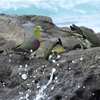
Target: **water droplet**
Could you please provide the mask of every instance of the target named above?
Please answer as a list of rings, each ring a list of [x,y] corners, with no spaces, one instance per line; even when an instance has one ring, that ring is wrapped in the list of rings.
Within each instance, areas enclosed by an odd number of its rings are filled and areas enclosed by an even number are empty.
[[[24,70],[27,71],[26,67]]]
[[[80,88],[80,86],[77,87]]]
[[[54,63],[57,61],[53,60],[51,61]]]
[[[32,82],[34,83],[34,79]]]
[[[91,94],[94,95],[94,93]]]
[[[21,73],[18,74],[21,75]]]
[[[8,55],[11,57],[13,55]]]
[[[5,85],[2,86],[5,87]]]
[[[44,65],[41,67],[46,67]]]
[[[37,87],[38,88],[40,88],[39,84]]]
[[[71,68],[68,69],[71,70]]]
[[[25,97],[20,97],[19,100],[23,100],[24,98]]]
[[[58,54],[56,59],[59,59],[60,58],[60,54],[59,56]]]
[[[59,64],[56,65],[59,66]]]
[[[82,87],[85,88],[85,86]]]
[[[28,92],[26,95],[26,98],[30,97],[29,96]]]
[[[19,94],[23,94],[23,92],[19,92]]]
[[[28,87],[30,84],[27,84]]]
[[[29,89],[26,91],[31,92],[31,90]]]
[[[54,88],[54,86],[52,86],[51,89],[52,91]]]
[[[32,53],[33,51],[31,48],[30,52]]]
[[[11,59],[9,59],[9,62],[11,62]]]
[[[36,77],[35,75],[34,78]]]
[[[80,58],[80,60],[83,60],[83,58]]]
[[[55,81],[56,80],[59,78],[55,77]]]
[[[72,62],[73,63],[75,63],[74,59]]]
[[[52,59],[52,55],[49,55],[49,58],[47,59],[51,60]]]
[[[22,79],[25,79],[23,80],[27,79],[27,74],[22,74]]]
[[[26,63],[25,65],[26,69],[28,66]]]
[[[22,65],[21,65],[18,67],[22,68]]]
[[[58,84],[60,83],[58,82],[57,82]]]
[[[38,70],[34,71],[37,72],[37,71]]]

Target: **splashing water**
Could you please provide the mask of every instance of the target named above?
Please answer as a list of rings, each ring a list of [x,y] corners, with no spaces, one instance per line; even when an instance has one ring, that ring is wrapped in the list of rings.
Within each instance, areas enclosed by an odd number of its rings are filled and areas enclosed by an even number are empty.
[[[41,100],[41,99],[46,97],[46,94],[42,91],[46,89],[48,85],[52,82],[53,76],[53,75],[56,70],[55,68],[52,68],[52,72],[50,78],[50,79],[46,85],[42,86],[37,95],[35,99],[32,100]]]

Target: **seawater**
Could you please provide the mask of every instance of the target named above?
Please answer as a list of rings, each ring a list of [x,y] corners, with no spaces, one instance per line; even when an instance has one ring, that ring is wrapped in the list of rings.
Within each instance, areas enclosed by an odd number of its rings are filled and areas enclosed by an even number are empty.
[[[21,15],[25,14],[32,15],[30,14],[37,15],[41,15],[48,16],[52,18],[54,23],[58,26],[60,27],[65,26],[69,27],[69,25],[73,24],[73,23],[80,26],[85,26],[91,28],[96,32],[100,32],[100,13],[100,0],[80,0],[49,0],[19,0],[13,1],[15,0],[1,0],[0,3],[0,13],[9,14],[13,14]]]

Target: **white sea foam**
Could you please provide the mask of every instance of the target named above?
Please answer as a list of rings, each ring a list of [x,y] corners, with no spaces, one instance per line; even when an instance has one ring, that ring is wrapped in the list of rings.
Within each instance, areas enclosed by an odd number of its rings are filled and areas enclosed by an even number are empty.
[[[90,6],[92,8],[93,7],[97,7],[93,9],[95,10],[95,9],[99,10],[99,6],[100,4],[99,0],[96,0],[96,2],[93,0],[82,0],[80,3],[80,0],[52,0],[48,2],[47,0],[27,0],[29,1],[25,0],[1,0],[0,3],[1,1],[0,6],[0,8],[6,9],[7,7],[7,9],[12,8],[18,9],[16,8],[21,7],[28,7],[32,4],[38,8],[41,8],[51,10],[55,12],[59,12],[61,10],[58,8],[63,8],[68,9],[72,10],[70,9],[74,10],[76,8],[76,10],[83,13],[84,11],[87,12],[85,11],[90,11],[91,10],[92,13],[94,11],[91,9],[84,10],[87,6]],[[84,4],[84,7],[80,7],[81,6],[83,6]],[[79,7],[77,8],[78,5]],[[75,8],[73,9],[71,8]],[[85,6],[86,4],[86,7]]]
[[[20,15],[25,14],[34,14],[39,15],[50,16],[53,20],[56,25],[60,27],[64,26],[68,26],[74,23],[80,26],[85,26],[91,28],[96,32],[100,32],[100,27],[99,29],[100,23],[99,25],[100,20],[100,16],[99,15],[100,11],[99,8],[100,10],[99,4],[100,6],[100,0],[82,0],[80,3],[80,0],[50,0],[48,3],[48,0],[1,0],[0,3],[0,11],[1,13],[10,14],[16,14]]]

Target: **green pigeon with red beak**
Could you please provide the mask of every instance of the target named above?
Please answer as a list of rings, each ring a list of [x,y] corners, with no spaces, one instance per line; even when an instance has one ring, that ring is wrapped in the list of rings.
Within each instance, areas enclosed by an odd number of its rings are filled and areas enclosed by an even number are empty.
[[[34,53],[40,46],[41,42],[40,32],[43,31],[42,27],[40,26],[35,26],[31,35],[27,38],[26,37],[26,41],[25,39],[21,44],[16,47],[12,48],[12,50],[6,53],[9,54],[14,53],[17,54],[22,55],[27,58],[29,58],[33,52]]]

